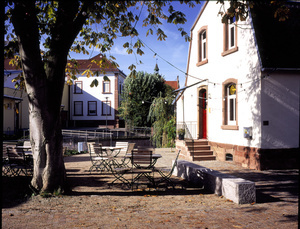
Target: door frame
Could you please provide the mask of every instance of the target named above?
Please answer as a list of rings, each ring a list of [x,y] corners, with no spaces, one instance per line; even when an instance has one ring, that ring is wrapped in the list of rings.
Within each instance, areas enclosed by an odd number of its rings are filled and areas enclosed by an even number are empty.
[[[206,139],[207,137],[207,113],[208,115],[207,108],[207,101],[206,104],[206,118],[205,122],[206,128],[205,127],[206,132],[204,135],[203,130],[203,113],[204,113],[201,105],[202,99],[200,99],[200,95],[201,91],[205,90],[206,94],[206,101],[208,97],[208,86],[206,85],[204,85],[197,88],[197,130],[198,134],[197,135],[198,139],[203,139],[203,135]]]

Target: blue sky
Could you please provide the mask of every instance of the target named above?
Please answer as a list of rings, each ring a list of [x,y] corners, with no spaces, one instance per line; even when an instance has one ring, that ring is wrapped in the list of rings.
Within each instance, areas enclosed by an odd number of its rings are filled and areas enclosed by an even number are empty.
[[[162,25],[160,27],[168,37],[165,41],[158,41],[154,30],[154,35],[150,35],[146,38],[146,32],[149,28],[142,27],[142,20],[137,23],[136,28],[139,33],[139,38],[148,46],[143,48],[144,54],[143,56],[131,54],[130,55],[126,53],[126,49],[123,48],[123,44],[130,41],[129,37],[125,38],[121,37],[116,39],[114,46],[108,55],[113,55],[116,59],[116,61],[119,65],[119,69],[123,71],[127,75],[129,75],[130,71],[127,67],[135,63],[137,71],[143,71],[149,73],[153,73],[156,62],[157,62],[159,69],[159,73],[167,80],[176,80],[178,75],[180,79],[180,86],[184,86],[185,76],[183,72],[186,72],[189,44],[180,34],[177,27],[183,27],[190,36],[190,30],[200,11],[203,3],[199,4],[192,8],[185,4],[180,4],[179,0],[172,3],[175,10],[178,10],[182,12],[186,15],[187,22],[183,25],[177,25],[166,23],[166,22]],[[88,59],[100,53],[97,49],[89,50],[89,55],[70,54],[72,58],[83,59]],[[178,68],[178,70],[166,62],[167,61]],[[152,52],[148,47],[149,46],[155,53]],[[134,37],[133,43],[137,40]],[[139,64],[140,60],[144,64]],[[154,55],[156,53],[158,54],[155,58]],[[146,15],[146,9],[144,9],[145,13]]]

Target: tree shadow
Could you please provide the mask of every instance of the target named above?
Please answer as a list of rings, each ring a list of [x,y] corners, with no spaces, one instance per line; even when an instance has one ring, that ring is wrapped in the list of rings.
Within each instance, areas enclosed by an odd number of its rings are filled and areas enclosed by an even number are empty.
[[[29,186],[30,185],[31,177],[27,176],[16,176],[14,177],[2,176],[1,184],[1,188],[2,208],[11,208],[20,204],[27,201],[32,195],[33,193]]]
[[[225,173],[254,182],[255,182],[257,203],[266,203],[277,202],[294,203],[298,202],[299,190],[299,170],[295,169],[289,170],[277,170],[257,171],[251,170],[250,172],[246,170],[239,170],[235,171],[223,170],[219,172]]]

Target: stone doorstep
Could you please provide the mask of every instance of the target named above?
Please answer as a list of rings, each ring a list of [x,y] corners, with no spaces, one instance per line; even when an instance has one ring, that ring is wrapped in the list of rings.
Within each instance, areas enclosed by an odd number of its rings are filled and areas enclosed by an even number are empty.
[[[177,165],[174,170],[173,175],[180,177],[188,181],[198,185],[203,185],[205,189],[211,191],[219,196],[223,196],[227,199],[231,200],[235,203],[240,204],[250,204],[256,202],[256,192],[255,183],[244,179],[235,177],[231,175],[225,174],[184,160],[178,160]]]

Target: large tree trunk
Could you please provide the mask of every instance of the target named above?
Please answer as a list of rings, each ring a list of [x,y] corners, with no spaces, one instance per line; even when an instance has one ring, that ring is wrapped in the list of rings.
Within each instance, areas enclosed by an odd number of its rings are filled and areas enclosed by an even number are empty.
[[[34,171],[31,183],[34,188],[40,192],[46,191],[51,192],[59,189],[64,192],[66,175],[63,157],[63,147],[60,118],[60,110],[63,88],[65,80],[65,68],[67,61],[67,54],[75,38],[86,19],[83,15],[76,16],[78,11],[79,3],[76,1],[70,5],[68,2],[63,1],[59,2],[60,7],[57,13],[57,20],[51,31],[51,40],[47,56],[47,60],[42,61],[40,46],[40,37],[39,33],[35,7],[35,1],[21,1],[15,2],[15,7],[12,14],[12,21],[19,44],[19,52],[21,59],[29,101],[30,138],[32,147],[34,162]]]

